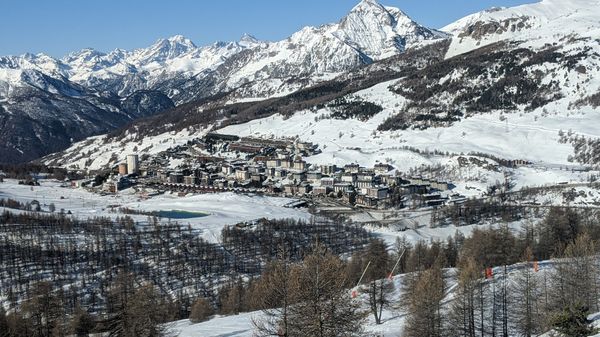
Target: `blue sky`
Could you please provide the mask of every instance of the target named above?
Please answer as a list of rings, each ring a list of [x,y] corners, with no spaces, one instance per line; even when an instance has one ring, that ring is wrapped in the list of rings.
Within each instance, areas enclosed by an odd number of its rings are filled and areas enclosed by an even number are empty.
[[[148,46],[159,38],[182,34],[198,45],[203,45],[218,41],[237,40],[245,32],[264,40],[276,40],[283,39],[304,26],[336,22],[348,12],[360,0],[164,0],[160,1],[154,0],[0,0],[2,15],[0,22],[0,55],[15,55],[27,52],[37,53],[43,52],[53,56],[61,57],[69,52],[91,47],[101,51],[109,51],[116,48],[130,49]],[[510,6],[537,1],[533,0],[379,0],[382,4],[401,8],[415,20],[429,27],[439,28],[468,14],[495,6]]]

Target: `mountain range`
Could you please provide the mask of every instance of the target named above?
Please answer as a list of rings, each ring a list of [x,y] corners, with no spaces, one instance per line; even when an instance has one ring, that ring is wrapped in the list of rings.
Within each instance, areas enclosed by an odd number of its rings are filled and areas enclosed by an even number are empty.
[[[286,121],[309,112],[316,114],[301,123],[306,127],[318,128],[317,116],[332,116],[330,107],[338,100],[361,100],[382,106],[383,112],[366,120],[335,120],[336,124],[356,123],[370,135],[380,133],[383,138],[400,138],[416,130],[430,137],[429,133],[463,135],[461,124],[495,114],[505,122],[508,117],[533,118],[541,124],[554,122],[552,118],[570,117],[564,125],[591,137],[600,133],[588,123],[581,129],[581,116],[595,112],[600,103],[599,62],[600,42],[600,0],[544,0],[538,3],[509,8],[495,8],[465,17],[439,30],[427,28],[415,22],[397,8],[382,6],[374,0],[363,0],[337,23],[303,29],[283,41],[265,42],[246,34],[239,41],[198,47],[182,35],[160,40],[148,48],[130,51],[118,50],[105,54],[87,48],[59,60],[43,55],[28,55],[0,58],[0,126],[4,132],[0,138],[1,161],[10,162],[30,160],[75,144],[64,152],[47,157],[47,163],[78,168],[100,168],[115,162],[134,148],[151,152],[163,148],[156,144],[168,140],[170,144],[199,136],[206,132],[237,124],[239,133],[249,123],[273,116],[283,116]],[[460,142],[461,146],[439,145],[432,137],[426,146],[457,151],[483,151],[506,157],[521,156],[521,152],[466,144],[482,142],[480,136]],[[299,127],[287,135],[323,142],[318,132],[308,135]],[[363,93],[375,87],[384,89],[377,101]],[[566,148],[552,161],[566,161]],[[113,131],[109,134],[77,142],[88,136]],[[543,156],[523,150],[537,159]],[[98,158],[88,158],[94,152]]]
[[[129,51],[118,49],[108,53],[87,49],[72,53],[61,59],[56,59],[43,54],[2,57],[0,61],[0,125],[3,131],[0,137],[0,162],[26,161],[63,149],[73,142],[95,134],[105,133],[138,118],[151,115],[181,104],[227,93],[232,101],[255,100],[284,95],[338,75],[346,71],[399,53],[425,40],[444,38],[446,34],[420,26],[398,9],[380,5],[372,0],[364,0],[338,23],[315,27],[307,27],[284,40],[275,42],[260,41],[246,34],[237,42],[220,42],[199,48],[191,41],[180,35],[158,41],[150,47]]]

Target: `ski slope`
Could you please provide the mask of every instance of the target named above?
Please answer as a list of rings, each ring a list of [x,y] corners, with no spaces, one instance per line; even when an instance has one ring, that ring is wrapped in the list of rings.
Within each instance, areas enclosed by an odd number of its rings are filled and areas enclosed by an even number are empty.
[[[231,316],[217,316],[205,322],[194,324],[187,320],[182,320],[169,324],[170,332],[176,336],[183,337],[194,337],[198,336],[209,337],[255,337],[253,321],[260,320],[263,312],[258,311]],[[380,325],[375,324],[373,317],[369,314],[365,328],[365,333],[377,336],[401,336],[404,320],[404,314],[400,309],[388,308],[383,310],[382,319],[383,323]],[[399,299],[401,292],[403,276],[398,276],[393,279],[394,286],[394,290],[390,297],[392,299]],[[356,300],[366,305],[368,299],[367,295],[362,294],[358,296]],[[452,279],[454,271],[450,270],[448,273]],[[348,290],[348,301],[353,300]]]
[[[178,321],[167,325],[175,336],[184,337],[194,337],[198,336],[209,337],[254,337],[253,320],[260,320],[263,314],[259,311],[230,316],[216,316],[205,322],[194,324],[187,320]],[[402,285],[405,275],[398,275],[393,278],[394,289],[389,298],[395,305],[391,308],[383,309],[383,324],[376,325],[370,314],[364,326],[366,335],[382,336],[389,337],[402,335],[406,317],[406,313],[398,305],[398,301],[402,294]],[[457,284],[455,268],[445,270],[447,291],[443,303],[446,310],[453,301]],[[534,275],[541,280],[552,276],[554,261],[543,261],[539,263],[540,271]],[[514,284],[519,270],[529,267],[523,263],[507,267],[507,279],[509,285]],[[363,305],[364,309],[368,311],[368,296],[363,294],[356,299]],[[589,316],[595,327],[600,327],[600,312]],[[494,268],[494,274],[497,278],[503,275],[503,268]],[[539,336],[544,337],[556,336],[552,331]],[[348,300],[351,300],[349,291]],[[599,334],[592,337],[600,337]]]

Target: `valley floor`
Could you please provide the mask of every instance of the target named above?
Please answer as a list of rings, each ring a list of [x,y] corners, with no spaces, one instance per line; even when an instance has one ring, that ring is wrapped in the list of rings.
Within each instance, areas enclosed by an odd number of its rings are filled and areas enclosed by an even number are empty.
[[[15,180],[7,179],[4,183],[0,183],[0,199],[12,199],[24,203],[30,203],[35,200],[39,201],[43,211],[48,212],[51,203],[55,206],[56,212],[71,212],[75,218],[84,219],[99,216],[115,218],[127,215],[120,212],[119,207],[144,212],[172,211],[199,212],[207,215],[201,217],[182,219],[158,219],[162,222],[173,221],[200,230],[202,238],[213,243],[219,243],[221,232],[224,226],[257,220],[261,218],[276,219],[288,218],[308,221],[315,216],[305,208],[300,209],[284,207],[296,199],[229,192],[209,194],[189,194],[181,196],[174,192],[168,192],[144,198],[132,188],[113,194],[101,194],[90,192],[83,188],[73,188],[61,182],[40,179],[40,186],[21,185]],[[403,210],[383,210],[355,209],[346,214],[349,220],[361,225],[391,245],[400,237],[412,243],[423,241],[443,241],[457,233],[467,236],[476,228],[501,226],[501,222],[493,221],[463,226],[447,225],[431,227],[432,208],[426,208],[413,210],[408,208]],[[558,190],[545,191],[532,197],[536,205],[527,204],[531,201],[527,199],[518,202],[543,210],[552,206],[565,206],[563,193],[573,188],[576,196],[570,206],[599,208],[600,190],[583,184],[574,183]],[[539,171],[532,168],[524,168],[520,171],[528,170],[531,177],[537,176],[539,181],[548,183],[553,180],[544,178],[544,170]],[[128,214],[136,221],[143,223],[148,222],[148,215]],[[519,231],[526,219],[507,224],[515,231]],[[566,178],[572,173],[568,171],[550,172],[550,177],[555,178],[557,174],[563,174],[561,178]]]
[[[126,215],[112,211],[124,207],[146,212],[176,210],[181,211],[206,213],[208,216],[186,219],[171,219],[182,224],[189,224],[195,229],[202,230],[202,237],[209,242],[218,242],[223,226],[262,218],[277,219],[281,218],[310,219],[311,215],[305,210],[291,209],[283,206],[289,203],[291,199],[227,193],[193,195],[180,197],[175,193],[165,193],[144,200],[131,189],[125,191],[118,194],[103,195],[92,193],[80,188],[63,187],[62,183],[54,181],[40,180],[40,186],[19,185],[16,180],[5,180],[0,186],[0,199],[12,199],[25,203],[37,200],[42,204],[42,210],[47,211],[50,204],[54,204],[58,213],[62,208],[66,212],[71,211],[74,217],[85,219],[97,216],[114,217]],[[149,219],[147,215],[130,215],[136,221],[145,222]],[[165,222],[170,219],[160,219]]]

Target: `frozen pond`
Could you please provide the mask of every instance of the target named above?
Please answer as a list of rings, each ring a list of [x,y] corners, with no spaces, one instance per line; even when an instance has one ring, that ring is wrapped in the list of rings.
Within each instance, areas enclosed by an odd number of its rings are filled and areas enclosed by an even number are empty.
[[[210,215],[210,214],[199,212],[186,211],[178,210],[172,210],[168,211],[164,210],[159,211],[155,212],[157,217],[163,218],[174,219],[189,219],[205,217]]]

